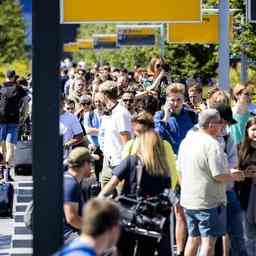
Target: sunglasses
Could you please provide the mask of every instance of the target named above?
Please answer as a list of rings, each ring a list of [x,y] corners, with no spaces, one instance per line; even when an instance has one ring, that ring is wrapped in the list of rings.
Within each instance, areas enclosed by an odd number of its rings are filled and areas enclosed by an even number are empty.
[[[88,102],[85,102],[81,103],[81,105],[90,105],[92,103]]]
[[[132,99],[123,99],[124,102],[128,102],[133,103],[135,101]]]
[[[67,107],[66,110],[73,110],[75,109],[71,107]]]

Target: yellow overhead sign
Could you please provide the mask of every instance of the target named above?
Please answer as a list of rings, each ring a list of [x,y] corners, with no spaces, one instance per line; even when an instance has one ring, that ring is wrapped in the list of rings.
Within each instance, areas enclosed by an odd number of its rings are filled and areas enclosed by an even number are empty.
[[[159,0],[155,1],[151,0],[108,0],[89,1],[81,0],[61,0],[61,23],[94,23],[102,22],[106,23],[119,22],[201,22],[201,0]]]
[[[68,44],[64,44],[63,51],[65,52],[69,52],[71,53],[80,51],[79,50],[79,45],[76,43],[66,43]]]
[[[94,49],[99,49],[103,48],[108,49],[112,49],[117,47],[117,35],[115,34],[96,34],[94,35],[93,36],[93,43]]]
[[[211,44],[215,44],[219,43],[219,14],[215,14],[211,15],[203,15],[203,23],[197,23],[191,24],[187,23],[179,24],[168,24],[168,36],[167,40],[169,43],[182,44],[186,43]],[[229,24],[230,40],[234,39],[233,38],[232,20],[232,16],[230,16]]]
[[[78,40],[78,45],[80,49],[92,49],[93,47],[93,40],[91,39],[80,39],[82,40]]]
[[[129,35],[136,35],[134,36],[139,35],[140,36],[154,35],[156,30],[154,29],[156,28],[148,27],[130,27],[130,28],[128,27],[124,28],[120,26],[120,28],[124,34]]]

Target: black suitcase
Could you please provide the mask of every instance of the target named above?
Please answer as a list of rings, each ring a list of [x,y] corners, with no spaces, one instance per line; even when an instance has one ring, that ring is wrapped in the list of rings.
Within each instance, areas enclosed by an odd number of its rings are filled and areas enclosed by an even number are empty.
[[[0,217],[10,217],[12,218],[13,205],[14,191],[13,185],[11,183],[1,182],[0,185]]]
[[[32,173],[32,141],[30,140],[22,140],[17,143],[14,155],[14,166],[15,174],[18,175],[31,175]]]

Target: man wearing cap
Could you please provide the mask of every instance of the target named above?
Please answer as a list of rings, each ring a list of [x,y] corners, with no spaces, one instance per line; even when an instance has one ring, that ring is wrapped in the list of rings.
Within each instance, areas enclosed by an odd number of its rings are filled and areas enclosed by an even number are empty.
[[[234,182],[229,182],[226,187],[227,203],[227,234],[224,238],[224,242],[223,251],[225,250],[228,256],[230,247],[231,255],[247,255],[246,250],[242,223],[243,223],[242,215],[242,211],[239,200],[236,193],[234,189]],[[238,159],[237,146],[234,141],[227,128],[237,123],[233,116],[231,107],[223,104],[219,104],[221,105],[216,105],[216,109],[217,109],[220,115],[223,124],[223,128],[221,133],[218,139],[227,157],[228,165],[229,169],[237,168],[238,164]]]
[[[187,135],[180,145],[178,157],[178,168],[181,178],[181,205],[184,207],[188,228],[189,237],[186,245],[185,252],[186,256],[195,255],[201,242],[200,255],[213,255],[215,243],[217,237],[226,234],[226,182],[239,181],[243,179],[243,172],[233,169],[229,170],[227,159],[222,147],[217,139],[220,135],[223,128],[223,124],[219,112],[215,109],[208,109],[201,112],[199,116],[199,129]],[[191,150],[192,144],[196,146]]]
[[[65,243],[70,241],[78,237],[81,228],[82,222],[82,209],[84,202],[84,200],[81,188],[81,182],[84,177],[89,177],[91,172],[91,162],[94,160],[90,153],[88,149],[84,147],[77,147],[71,151],[67,159],[68,169],[64,176],[64,212],[64,239]]]

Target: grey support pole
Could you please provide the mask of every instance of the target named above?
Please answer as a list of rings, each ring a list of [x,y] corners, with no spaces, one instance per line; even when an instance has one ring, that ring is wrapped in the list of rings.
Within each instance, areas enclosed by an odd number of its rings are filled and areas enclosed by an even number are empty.
[[[60,88],[58,76],[59,71],[60,53],[59,12],[59,0],[33,0],[33,18],[32,22],[33,32],[33,46],[32,66],[33,90],[33,112],[32,116],[33,126],[33,132],[32,136],[33,144],[33,194],[34,204],[33,227],[33,255],[38,256],[43,256],[50,255],[58,249],[62,245],[63,223],[63,185],[62,159],[61,150],[61,145],[59,137],[59,94]]]
[[[219,77],[219,85],[220,89],[227,91],[229,91],[229,70],[230,66],[229,47],[229,0],[219,0],[219,65],[218,69]]]
[[[240,78],[240,82],[243,84],[248,81],[248,61],[247,56],[243,53],[241,53],[241,69]]]
[[[161,57],[164,57],[164,53],[165,41],[165,25],[164,23],[160,25],[160,53]]]
[[[246,82],[247,80],[248,82],[248,59],[246,55],[242,52],[241,53],[241,64],[240,77],[240,81],[242,84]],[[243,16],[241,21],[242,25],[245,23],[245,17]]]

